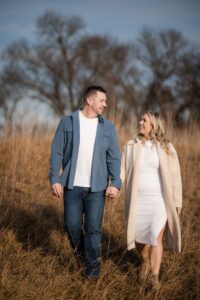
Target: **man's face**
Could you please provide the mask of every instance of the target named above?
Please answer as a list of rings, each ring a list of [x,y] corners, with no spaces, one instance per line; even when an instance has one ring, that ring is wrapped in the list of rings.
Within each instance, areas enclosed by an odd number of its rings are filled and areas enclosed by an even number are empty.
[[[96,93],[91,95],[88,99],[88,104],[89,104],[91,109],[97,116],[102,115],[102,114],[104,110],[107,106],[106,101],[106,94],[102,92],[98,91]]]

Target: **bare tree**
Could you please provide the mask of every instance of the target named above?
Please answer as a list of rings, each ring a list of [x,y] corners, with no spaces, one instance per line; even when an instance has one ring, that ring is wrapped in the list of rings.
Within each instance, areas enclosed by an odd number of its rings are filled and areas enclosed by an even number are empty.
[[[51,12],[46,12],[38,21],[37,25],[39,42],[34,46],[29,45],[27,41],[23,41],[17,42],[8,47],[4,54],[4,58],[8,61],[7,66],[3,73],[4,73],[4,81],[6,81],[8,86],[11,77],[16,79],[12,83],[16,86],[20,86],[21,90],[28,93],[30,97],[43,101],[50,105],[56,114],[62,114],[65,109],[74,109],[76,103],[75,103],[73,87],[72,83],[74,79],[74,75],[78,61],[78,44],[81,37],[80,33],[84,26],[82,20],[77,17],[68,18]]]
[[[2,112],[7,116],[11,113],[19,99],[28,95],[29,98],[36,99],[48,104],[57,115],[63,115],[67,111],[72,111],[81,105],[84,90],[88,85],[97,84],[103,85],[107,89],[110,109],[108,113],[111,118],[116,118],[119,111],[124,121],[135,115],[139,115],[143,110],[149,108],[159,110],[163,112],[171,111],[176,117],[177,121],[187,114],[194,116],[199,119],[199,70],[200,54],[199,50],[191,51],[189,45],[180,32],[172,30],[154,31],[146,28],[142,31],[136,43],[123,43],[108,35],[90,35],[85,32],[85,25],[82,19],[76,16],[67,17],[49,10],[37,19],[37,42],[33,45],[24,39],[10,45],[4,52],[3,58],[5,63],[0,75],[0,103]]]
[[[144,109],[151,107],[159,110],[174,109],[175,99],[171,87],[173,81],[176,75],[180,60],[182,55],[186,49],[187,45],[187,41],[183,37],[181,33],[173,30],[154,31],[149,29],[144,29],[141,33],[137,43],[135,46],[135,52],[138,59],[141,62],[144,69],[143,72],[146,73],[144,77],[147,82],[146,87],[146,95],[144,105]]]
[[[176,119],[180,121],[184,121],[184,118],[189,119],[193,118],[200,121],[200,52],[198,48],[192,49],[182,57],[178,71],[178,77],[176,83],[176,97],[178,105],[176,112]]]
[[[15,82],[15,78],[14,77],[6,78],[6,76],[2,75],[0,79],[0,111],[2,118],[2,122],[3,120],[5,121],[6,120],[8,125],[12,127],[12,123],[13,115],[15,111],[17,105],[22,96],[21,89],[14,84],[11,83]],[[9,80],[9,85],[7,84],[7,80]]]
[[[117,91],[117,87],[122,86],[127,66],[128,45],[124,45],[113,38],[109,36],[88,35],[83,31],[84,27],[84,23],[80,17],[66,17],[51,11],[48,11],[37,20],[37,28],[38,40],[36,45],[30,45],[27,41],[23,40],[15,43],[8,47],[3,56],[7,61],[6,69],[3,70],[4,76],[4,82],[8,86],[12,83],[16,88],[20,86],[20,91],[24,93],[28,93],[29,97],[37,99],[48,104],[56,114],[63,115],[66,110],[74,110],[80,105],[84,88],[90,84],[99,83],[107,87],[112,92]],[[10,82],[10,78],[15,79]]]

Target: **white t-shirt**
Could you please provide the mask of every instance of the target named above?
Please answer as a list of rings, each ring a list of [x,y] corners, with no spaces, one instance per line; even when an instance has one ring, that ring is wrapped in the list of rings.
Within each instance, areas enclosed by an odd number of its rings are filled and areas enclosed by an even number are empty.
[[[80,134],[80,141],[78,155],[75,175],[74,186],[89,187],[91,187],[91,171],[93,155],[94,146],[96,135],[98,120],[98,118],[89,118],[85,117],[81,111],[79,112]]]

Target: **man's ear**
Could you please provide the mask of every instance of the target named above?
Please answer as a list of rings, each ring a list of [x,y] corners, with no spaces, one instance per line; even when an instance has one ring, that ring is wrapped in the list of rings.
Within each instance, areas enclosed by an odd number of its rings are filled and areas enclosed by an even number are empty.
[[[87,97],[86,102],[89,106],[91,106],[93,102],[93,98],[94,97],[91,96]]]

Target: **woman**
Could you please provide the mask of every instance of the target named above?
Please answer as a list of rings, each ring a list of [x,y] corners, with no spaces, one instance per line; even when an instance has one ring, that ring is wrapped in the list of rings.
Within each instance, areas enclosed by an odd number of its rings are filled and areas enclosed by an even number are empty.
[[[136,248],[142,256],[142,262],[139,274],[140,281],[146,280],[150,271],[151,273],[148,278],[154,288],[159,288],[159,274],[163,251],[163,239],[167,248],[176,251],[181,252],[181,237],[179,220],[182,204],[182,187],[179,163],[176,151],[171,143],[166,140],[165,133],[165,123],[161,116],[157,113],[148,112],[144,112],[138,123],[138,133],[135,139],[127,142],[122,155],[121,176],[122,181],[125,187],[125,208],[127,224],[127,235],[128,249]]]

